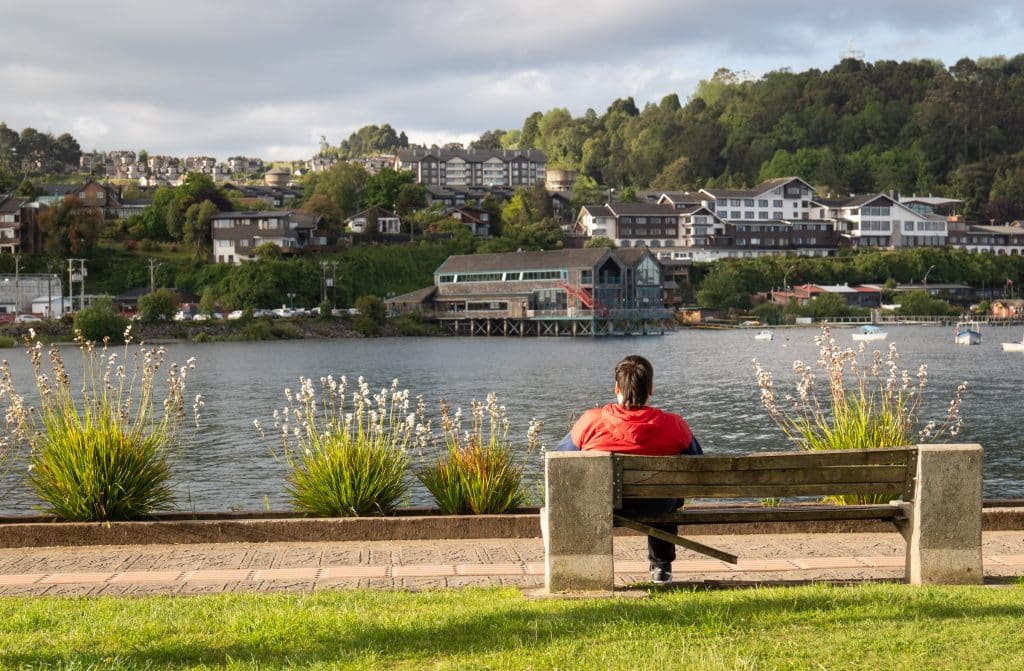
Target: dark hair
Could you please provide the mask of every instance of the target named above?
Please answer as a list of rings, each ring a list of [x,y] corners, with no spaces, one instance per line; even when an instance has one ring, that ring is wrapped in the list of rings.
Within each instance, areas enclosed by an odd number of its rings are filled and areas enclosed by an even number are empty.
[[[628,409],[635,409],[644,406],[652,390],[653,382],[653,368],[650,362],[642,356],[632,355],[626,357],[615,366],[615,379],[622,397],[621,404]]]

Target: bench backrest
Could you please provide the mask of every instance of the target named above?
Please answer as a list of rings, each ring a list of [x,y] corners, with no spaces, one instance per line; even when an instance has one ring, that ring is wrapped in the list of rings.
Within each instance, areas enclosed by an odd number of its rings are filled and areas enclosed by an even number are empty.
[[[741,456],[679,456],[657,457],[614,454],[613,497],[616,508],[621,506],[622,499],[641,498],[755,498],[857,494],[886,495],[912,500],[917,456],[917,447],[772,453]]]

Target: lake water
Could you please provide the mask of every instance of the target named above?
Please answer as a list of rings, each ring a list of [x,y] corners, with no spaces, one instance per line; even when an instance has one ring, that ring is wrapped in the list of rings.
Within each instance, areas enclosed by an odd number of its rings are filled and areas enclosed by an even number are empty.
[[[283,388],[297,388],[299,376],[347,375],[351,381],[362,374],[374,388],[386,387],[394,377],[415,396],[422,394],[433,409],[440,397],[467,410],[471,399],[482,399],[492,390],[508,409],[514,438],[523,445],[530,417],[544,420],[544,443],[553,447],[582,410],[612,400],[613,365],[626,354],[647,356],[655,366],[655,388],[651,403],[686,417],[708,453],[733,454],[792,449],[761,407],[751,362],[755,356],[775,375],[778,388],[791,388],[793,360],[817,360],[816,328],[779,329],[773,342],[754,341],[755,330],[684,330],[660,336],[589,338],[412,338],[254,343],[173,344],[168,347],[172,362],[195,356],[199,366],[189,381],[189,394],[202,393],[206,404],[202,427],[184,449],[174,473],[180,510],[288,509],[283,487],[285,468],[275,454],[279,444],[272,438],[263,439],[252,425],[254,419],[271,426],[273,409],[284,406]],[[1020,437],[1021,397],[1024,354],[1003,353],[1000,342],[1021,339],[1021,328],[987,328],[981,346],[955,346],[951,326],[892,326],[880,350],[895,342],[901,356],[900,365],[915,374],[919,364],[928,363],[929,379],[923,416],[940,421],[959,381],[970,384],[963,407],[966,427],[957,441],[981,443],[985,449],[985,498],[1024,498],[1024,448]],[[22,486],[12,486],[25,468],[16,464],[0,484],[0,514],[31,514],[36,501]],[[31,382],[25,354],[13,349],[7,352],[23,393]],[[408,504],[428,505],[430,495],[415,485]],[[834,330],[838,343],[852,346],[851,329]],[[530,467],[538,473],[543,457],[534,454]],[[73,350],[65,350],[70,369],[78,358]]]

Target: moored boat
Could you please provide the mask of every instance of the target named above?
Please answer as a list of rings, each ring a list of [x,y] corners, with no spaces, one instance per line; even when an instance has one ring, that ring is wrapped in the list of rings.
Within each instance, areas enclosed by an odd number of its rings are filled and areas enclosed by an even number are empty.
[[[959,321],[956,326],[954,340],[955,344],[962,345],[976,345],[981,344],[982,339],[980,323],[973,321]]]
[[[1011,352],[1024,352],[1024,335],[1022,335],[1020,342],[1003,342],[1002,345],[1004,351]]]
[[[877,326],[869,324],[863,326],[850,336],[856,341],[877,341],[886,340],[888,333]]]
[[[774,334],[772,331],[765,329],[767,330],[762,330],[757,334],[754,337],[755,340],[764,341],[770,341],[774,339]]]

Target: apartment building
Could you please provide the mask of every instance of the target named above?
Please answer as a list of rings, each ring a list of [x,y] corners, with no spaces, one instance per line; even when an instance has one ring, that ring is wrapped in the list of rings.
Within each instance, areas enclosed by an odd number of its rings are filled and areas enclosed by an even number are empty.
[[[414,147],[398,150],[394,160],[394,169],[414,172],[417,182],[427,185],[472,187],[529,187],[546,181],[546,155],[537,149],[519,150],[431,149]]]

